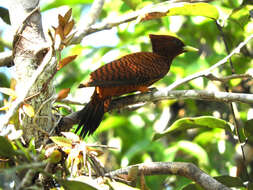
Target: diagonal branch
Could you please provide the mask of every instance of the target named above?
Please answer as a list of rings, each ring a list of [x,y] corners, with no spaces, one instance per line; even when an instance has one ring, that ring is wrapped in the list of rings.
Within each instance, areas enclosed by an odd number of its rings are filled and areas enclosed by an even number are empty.
[[[186,177],[187,178],[192,180],[198,184],[206,190],[217,190],[221,189],[225,190],[229,190],[231,189],[227,187],[216,180],[201,170],[195,165],[191,163],[177,162],[153,162],[149,163],[146,163],[138,164],[119,169],[119,170],[109,172],[104,175],[112,178],[116,178],[123,175],[129,175],[130,170],[137,167],[138,169],[138,175],[140,176],[141,174],[148,175],[170,175],[172,174]]]

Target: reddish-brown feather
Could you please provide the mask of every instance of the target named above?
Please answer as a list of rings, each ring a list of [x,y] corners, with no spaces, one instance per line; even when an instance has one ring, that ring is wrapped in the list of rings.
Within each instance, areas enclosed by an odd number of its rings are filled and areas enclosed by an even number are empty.
[[[127,85],[145,85],[149,84],[149,81],[153,81],[155,79],[159,79],[163,77],[168,72],[170,64],[168,58],[149,52],[143,52],[137,53],[130,54],[119,59],[111,62],[99,68],[90,74],[90,80],[86,83],[82,85],[87,86],[112,86]],[[128,94],[128,91],[124,92]]]

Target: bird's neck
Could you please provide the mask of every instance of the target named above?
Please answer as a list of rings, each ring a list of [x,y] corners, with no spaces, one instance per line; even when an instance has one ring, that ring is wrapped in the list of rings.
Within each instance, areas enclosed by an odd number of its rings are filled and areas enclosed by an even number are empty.
[[[160,53],[152,52],[155,54],[159,56],[164,59],[164,61],[168,64],[169,68],[171,64],[173,59],[174,59],[175,55],[174,57],[170,56],[167,56]]]

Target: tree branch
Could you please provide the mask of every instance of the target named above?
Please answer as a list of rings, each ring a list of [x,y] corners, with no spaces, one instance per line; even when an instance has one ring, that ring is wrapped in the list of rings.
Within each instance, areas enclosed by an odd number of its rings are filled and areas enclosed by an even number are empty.
[[[112,171],[110,172],[105,174],[105,176],[112,177],[118,177],[122,174],[128,175],[131,169],[135,167],[138,167],[138,175],[142,174],[147,175],[170,175],[172,174],[182,176],[192,180],[198,184],[206,190],[217,190],[221,189],[226,190],[230,190],[230,189],[213,178],[198,168],[198,167],[191,163],[177,162],[152,162],[150,163],[146,163],[138,164],[119,169],[120,170]]]
[[[136,94],[118,98],[112,100],[109,110],[117,110],[126,108],[127,106],[137,104],[149,102],[155,102],[163,100],[176,99],[187,99],[206,100],[210,101],[229,102],[240,102],[249,104],[253,104],[253,94],[237,93],[232,93],[215,91],[197,90],[176,90],[172,91],[167,88],[163,89],[145,93]],[[79,123],[78,116],[79,111],[70,114],[62,118],[57,125],[58,130],[61,131],[69,130],[73,125]]]
[[[78,29],[76,30],[76,34],[73,38],[71,43],[74,44],[79,44],[86,35],[88,34],[91,27],[91,25],[93,25],[99,17],[104,4],[104,0],[94,0],[93,4],[92,5],[91,9],[87,16],[85,20],[85,22],[80,22],[79,25]]]

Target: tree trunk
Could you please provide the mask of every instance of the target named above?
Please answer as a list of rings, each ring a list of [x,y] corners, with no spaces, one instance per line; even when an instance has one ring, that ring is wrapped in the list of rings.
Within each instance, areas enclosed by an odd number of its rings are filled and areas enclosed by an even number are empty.
[[[40,12],[37,8],[40,0],[9,0],[9,11],[11,20],[11,24],[15,32],[13,43],[13,60],[15,65],[16,79],[17,80],[16,91],[18,95],[22,93],[27,83],[31,78],[35,71],[40,65],[47,52],[49,46],[46,40],[43,32],[41,16]],[[52,99],[51,97],[54,95],[54,88],[50,79],[51,79],[54,72],[55,66],[47,68],[30,90],[27,97],[32,97],[25,101],[33,107],[35,111],[35,117],[29,117],[28,115],[19,113],[19,117],[21,120],[20,124],[23,131],[23,137],[27,143],[33,136],[35,138],[36,146],[40,145],[45,135],[44,131],[49,132],[50,128],[53,126],[51,109]]]

